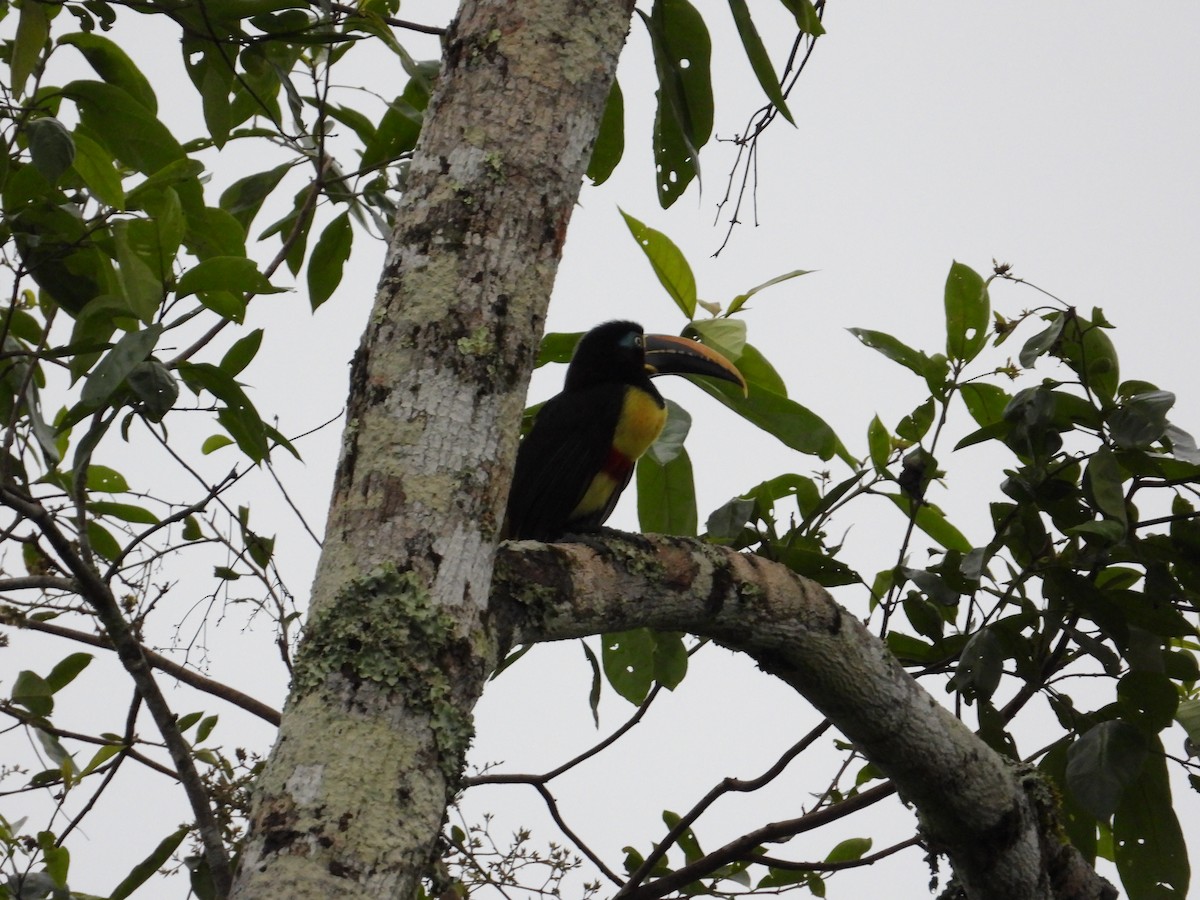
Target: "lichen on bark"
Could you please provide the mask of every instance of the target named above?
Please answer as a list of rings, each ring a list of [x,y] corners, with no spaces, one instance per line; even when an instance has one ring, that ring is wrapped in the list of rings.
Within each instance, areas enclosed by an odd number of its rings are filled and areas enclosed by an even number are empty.
[[[338,676],[338,686],[355,688],[366,681],[402,695],[406,703],[427,713],[440,754],[439,761],[444,774],[455,784],[473,732],[470,716],[454,701],[456,660],[467,650],[456,631],[455,617],[433,601],[427,585],[415,574],[388,563],[344,585],[333,602],[314,611],[297,658],[292,686],[294,700],[326,687],[331,676]]]

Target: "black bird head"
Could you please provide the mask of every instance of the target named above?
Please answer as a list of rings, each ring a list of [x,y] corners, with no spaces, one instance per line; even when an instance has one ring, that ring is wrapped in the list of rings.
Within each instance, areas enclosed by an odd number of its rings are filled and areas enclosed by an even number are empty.
[[[672,335],[644,334],[641,326],[631,321],[612,321],[593,328],[580,339],[568,369],[564,387],[565,391],[579,391],[601,384],[614,382],[649,387],[649,377],[665,374],[694,374],[705,375],[735,383],[745,391],[746,383],[737,368],[717,352],[695,341]]]

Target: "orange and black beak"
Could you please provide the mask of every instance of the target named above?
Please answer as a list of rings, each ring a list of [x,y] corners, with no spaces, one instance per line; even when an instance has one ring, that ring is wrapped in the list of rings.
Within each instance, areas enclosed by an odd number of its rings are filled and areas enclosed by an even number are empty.
[[[744,378],[735,366],[721,354],[703,344],[687,338],[672,335],[646,334],[644,338],[645,356],[645,368],[651,376],[666,374],[688,374],[703,375],[731,382],[740,386],[744,395],[748,389]]]

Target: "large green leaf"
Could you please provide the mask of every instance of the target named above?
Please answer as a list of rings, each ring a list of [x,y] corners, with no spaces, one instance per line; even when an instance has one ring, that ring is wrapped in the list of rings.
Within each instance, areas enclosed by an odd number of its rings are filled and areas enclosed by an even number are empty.
[[[604,110],[586,174],[594,185],[600,185],[608,179],[622,158],[624,150],[624,101],[619,82],[614,79]]]
[[[72,136],[57,118],[46,116],[30,121],[27,126],[28,142],[31,160],[35,168],[52,184],[56,184],[61,175],[73,166],[76,150]]]
[[[787,106],[785,97],[766,49],[754,23],[746,0],[729,0],[730,9],[740,38],[755,75],[769,100],[789,122],[795,125],[795,121]]]
[[[836,455],[848,461],[852,459],[830,426],[814,412],[791,400],[761,387],[752,386],[748,396],[743,396],[737,385],[699,378],[695,383],[712,396],[753,424],[772,435],[791,448],[827,460]]]
[[[163,839],[151,853],[130,871],[128,875],[117,885],[109,896],[109,900],[123,900],[130,896],[164,866],[189,833],[191,828],[185,826]]]
[[[653,136],[657,189],[660,205],[665,209],[677,200],[700,171],[698,153],[711,135],[713,120],[713,102],[710,71],[711,41],[703,18],[687,0],[655,0],[650,16],[638,11],[650,34],[659,84]]]
[[[105,83],[117,86],[153,114],[157,112],[157,100],[150,82],[120,46],[110,39],[93,32],[68,34],[58,39],[59,45],[75,46]]]
[[[81,392],[81,402],[88,408],[97,408],[103,405],[126,379],[136,366],[144,361],[153,350],[162,330],[161,325],[152,325],[144,329],[125,334],[101,360],[91,372]]]
[[[697,514],[692,466],[686,450],[682,449],[666,464],[659,462],[648,453],[638,460],[636,471],[639,522],[642,532],[694,537],[697,533]]]
[[[1138,779],[1148,756],[1147,738],[1136,727],[1119,720],[1110,720],[1096,725],[1074,742],[1069,749],[1066,776],[1068,788],[1081,807],[1100,820],[1107,820],[1119,806],[1128,787]]]
[[[664,234],[646,225],[622,210],[621,213],[631,233],[646,256],[660,282],[679,307],[689,319],[694,318],[697,300],[696,281],[690,266],[680,249]]]
[[[82,125],[118,159],[148,176],[184,157],[184,151],[173,135],[154,114],[120,87],[102,82],[78,80],[69,83],[62,90],[64,95],[74,101],[79,108]]]
[[[950,523],[938,508],[928,503],[922,503],[916,512],[915,521],[917,527],[947,550],[956,550],[962,553],[968,553],[972,548],[970,543],[957,528]],[[906,515],[912,515],[912,502],[909,497],[901,494],[886,494]]]
[[[944,295],[947,335],[947,354],[951,359],[967,362],[975,358],[986,343],[990,321],[990,305],[986,283],[980,275],[970,268],[956,261],[952,265],[946,281]]]
[[[9,54],[11,88],[17,96],[23,95],[25,84],[37,65],[43,53],[49,34],[49,5],[38,2],[26,2],[21,5],[15,36]]]
[[[343,212],[328,224],[316,242],[308,265],[307,278],[310,306],[314,311],[327,300],[341,282],[344,265],[351,253],[354,235],[349,219],[349,212]]]
[[[1104,328],[1070,309],[1067,314],[1056,352],[1079,376],[1082,383],[1099,395],[1106,405],[1113,401],[1120,383],[1119,366],[1116,350]],[[1098,314],[1096,320],[1101,320]]]
[[[1161,742],[1155,737],[1152,742],[1149,755],[1138,776],[1125,790],[1113,819],[1113,836],[1116,865],[1129,900],[1185,900],[1188,895],[1190,872],[1187,848],[1173,804],[1166,763]]]

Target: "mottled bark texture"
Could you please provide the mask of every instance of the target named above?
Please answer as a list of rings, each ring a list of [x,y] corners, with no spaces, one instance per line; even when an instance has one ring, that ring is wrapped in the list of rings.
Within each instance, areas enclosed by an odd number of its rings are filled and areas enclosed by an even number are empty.
[[[471,733],[471,709],[494,660],[480,626],[490,589],[493,550],[503,511],[528,381],[565,235],[629,23],[633,3],[604,0],[466,0],[445,40],[443,69],[412,164],[371,318],[352,368],[348,418],[309,618],[278,740],[257,788],[249,835],[232,896],[239,898],[387,898],[411,896],[430,866],[447,800],[453,795]]]
[[[763,668],[800,692],[893,781],[902,797],[916,807],[929,846],[947,855],[968,897],[977,900],[1094,900],[1117,896],[1111,885],[1095,873],[1067,842],[1058,825],[1055,798],[1033,772],[1005,761],[928,694],[901,667],[885,646],[821,587],[770,561],[686,539],[612,535],[573,544],[517,543],[500,548],[489,625],[501,646],[573,638],[640,627],[697,634],[752,657]]]

